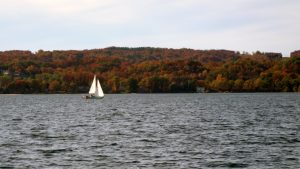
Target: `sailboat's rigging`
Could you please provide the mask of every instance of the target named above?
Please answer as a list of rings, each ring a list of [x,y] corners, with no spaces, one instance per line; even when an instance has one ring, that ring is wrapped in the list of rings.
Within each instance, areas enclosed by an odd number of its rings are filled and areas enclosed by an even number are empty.
[[[101,85],[99,81],[99,78],[98,80],[95,74],[94,77],[94,78],[89,91],[89,95],[84,97],[87,99],[99,99],[104,97],[104,95]]]

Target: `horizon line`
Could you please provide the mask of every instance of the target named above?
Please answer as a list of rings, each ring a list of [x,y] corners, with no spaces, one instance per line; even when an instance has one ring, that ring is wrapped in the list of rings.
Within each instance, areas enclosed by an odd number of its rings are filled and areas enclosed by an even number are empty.
[[[14,49],[0,50],[0,52],[20,51],[29,51],[32,53],[36,53],[39,51],[47,51],[51,52],[58,51],[77,51],[96,50],[100,50],[112,48],[126,48],[131,49],[144,48],[163,49],[183,50],[183,49],[199,51],[223,51],[221,50],[228,51],[237,52],[249,54],[254,54],[255,52],[268,53],[278,53],[282,54],[282,57],[290,57],[293,52],[299,51],[300,50],[295,50],[288,53],[288,56],[283,55],[283,52],[265,51],[258,50],[254,51],[250,51],[240,50],[235,50],[222,48],[200,49],[185,47],[178,48],[170,47],[162,47],[144,46],[134,46],[136,47],[130,46],[106,46],[108,47],[96,48],[84,48],[78,49],[80,48],[74,49],[36,49],[38,50],[30,49]]]

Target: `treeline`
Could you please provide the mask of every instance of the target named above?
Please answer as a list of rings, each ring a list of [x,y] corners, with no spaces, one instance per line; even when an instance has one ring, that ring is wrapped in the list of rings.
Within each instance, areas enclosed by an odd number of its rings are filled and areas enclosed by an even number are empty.
[[[125,48],[109,47],[111,48],[77,51],[73,50],[67,51],[40,51],[33,53],[29,51],[8,51],[0,52],[0,93],[81,93],[88,92],[94,73],[99,77],[105,93],[137,93],[178,92],[194,92],[198,91],[215,92],[300,92],[300,51],[293,52],[289,58],[285,58],[279,53],[267,53],[257,52],[250,54],[224,50],[203,50],[181,49],[149,48]]]

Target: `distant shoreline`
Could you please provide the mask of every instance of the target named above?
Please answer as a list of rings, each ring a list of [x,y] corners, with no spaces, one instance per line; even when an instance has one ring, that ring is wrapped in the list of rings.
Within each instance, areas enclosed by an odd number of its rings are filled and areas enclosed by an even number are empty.
[[[300,93],[300,92],[212,92],[194,93],[186,93],[182,92],[184,93],[105,93],[105,95],[133,95],[138,94],[136,95],[142,94],[146,95],[157,94],[260,94],[283,93],[296,93],[294,94]],[[0,95],[89,95],[86,93],[0,93]]]
[[[259,51],[251,53],[226,50],[204,50],[182,49],[152,48],[124,48],[112,47],[110,48],[75,51],[77,50],[62,51],[46,51],[40,50],[34,53],[27,51],[10,51],[0,52],[0,93],[87,93],[91,85],[94,75],[99,79],[103,92],[110,93],[184,93],[207,92],[300,92],[300,51],[293,52],[289,58],[282,57],[282,53],[264,52]]]

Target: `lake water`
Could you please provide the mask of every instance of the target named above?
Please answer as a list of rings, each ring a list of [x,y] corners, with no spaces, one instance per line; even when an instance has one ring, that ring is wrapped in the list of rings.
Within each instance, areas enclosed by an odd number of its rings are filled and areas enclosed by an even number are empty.
[[[102,100],[87,100],[81,99],[81,95],[0,95],[0,168],[173,168],[287,168],[300,168],[300,94],[294,93],[257,93],[253,94],[130,94],[108,95]]]

